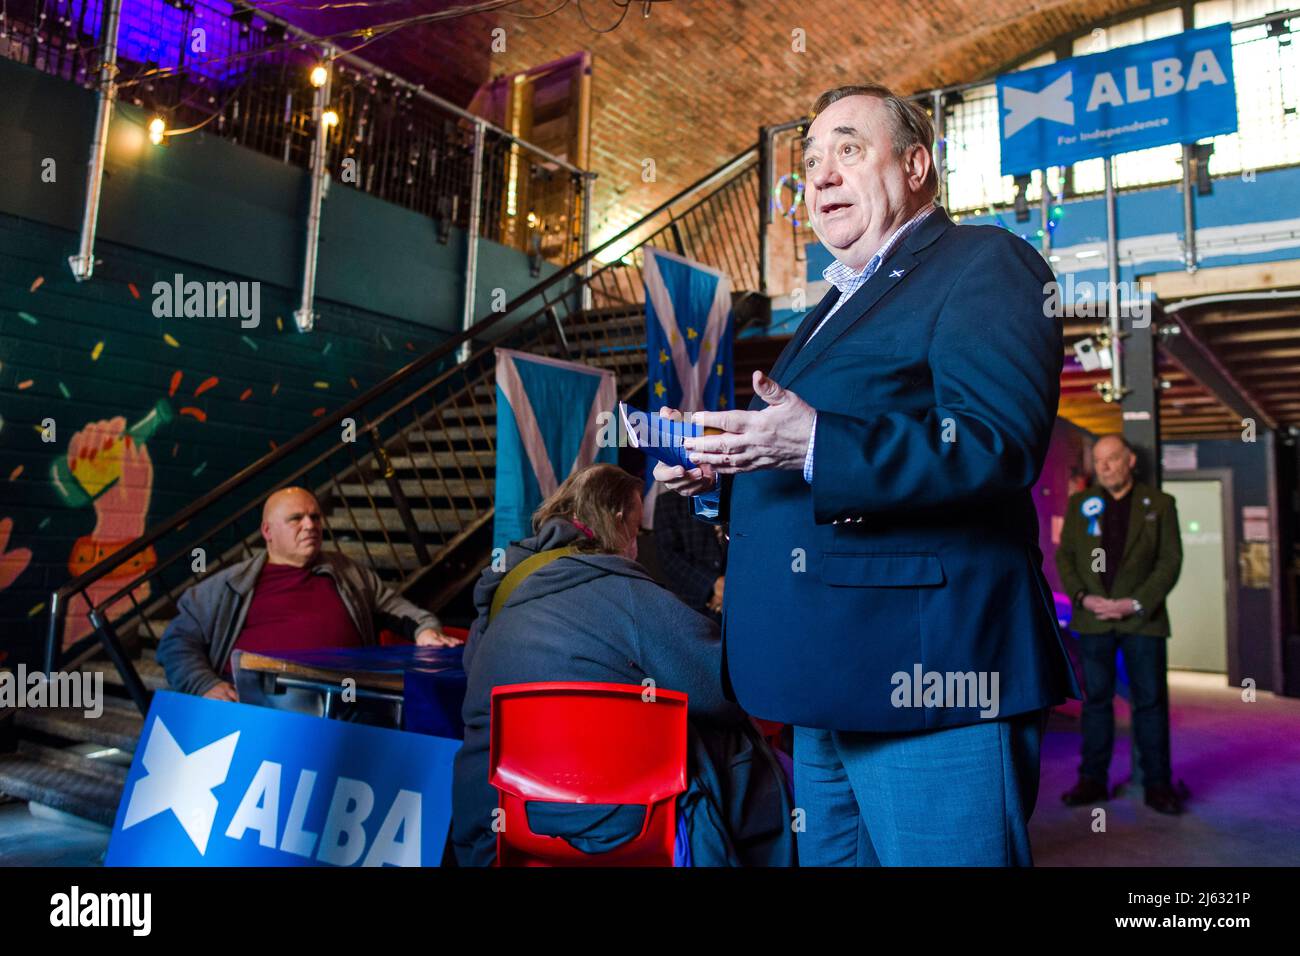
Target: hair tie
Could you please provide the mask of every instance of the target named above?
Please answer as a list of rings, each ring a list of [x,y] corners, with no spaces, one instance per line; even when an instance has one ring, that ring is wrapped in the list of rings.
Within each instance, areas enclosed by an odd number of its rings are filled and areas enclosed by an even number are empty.
[[[588,539],[595,539],[595,534],[587,525],[575,518],[571,518],[571,523],[577,527]]]

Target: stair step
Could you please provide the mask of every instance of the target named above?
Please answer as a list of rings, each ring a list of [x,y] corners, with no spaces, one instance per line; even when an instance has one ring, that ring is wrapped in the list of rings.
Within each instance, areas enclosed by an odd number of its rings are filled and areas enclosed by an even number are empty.
[[[131,661],[144,684],[150,690],[168,689],[168,684],[164,670],[155,660],[153,646],[141,648],[141,657]],[[125,687],[125,682],[115,666],[110,661],[96,660],[82,664],[80,670],[93,672],[97,670],[103,672],[105,684],[117,687]],[[162,629],[158,629],[157,634],[161,637]]]
[[[449,491],[454,498],[471,498],[492,499],[494,492],[494,482],[474,478],[467,481],[448,475],[445,489],[442,481],[427,475],[423,478],[423,487],[419,479],[405,479],[398,482],[402,492],[412,504],[425,501],[425,490],[434,500],[445,499]],[[378,502],[392,501],[388,483],[382,478],[365,484],[358,482],[341,482],[336,489],[332,484],[330,488],[348,498],[366,499],[367,492]],[[339,506],[330,509],[330,513],[345,523],[339,527],[347,527],[347,509]],[[362,505],[353,504],[353,512],[357,513],[359,509],[371,511],[368,502]]]
[[[494,422],[496,417],[496,410],[495,403],[488,404],[480,402],[474,405],[466,404],[446,407],[440,410],[441,419],[445,422],[468,423],[471,427],[479,425],[480,419],[483,424],[490,424]],[[436,424],[438,419],[436,415],[432,421]]]
[[[419,443],[413,440],[409,445],[412,455],[397,454],[390,450],[390,461],[397,471],[418,469],[422,472],[432,472],[435,467],[443,470],[445,474],[458,474],[457,468],[463,469],[467,475],[481,467],[486,470],[495,468],[496,457],[495,452],[485,449],[472,449],[460,451],[437,451],[430,455],[427,450],[419,450]],[[430,480],[429,475],[425,474],[426,483]]]
[[[389,533],[405,537],[405,528],[396,508],[381,508],[374,510],[367,507],[363,510],[354,509],[350,518],[345,511],[331,512],[330,523],[336,535],[345,536],[349,529],[370,532],[377,532],[385,528]],[[412,515],[420,531],[431,538],[440,533],[454,533],[459,531],[464,524],[476,516],[476,511],[467,507],[458,511],[451,509],[412,509]]]
[[[0,755],[0,792],[22,800],[39,803],[76,816],[109,826],[113,825],[124,784],[111,782],[98,776],[49,763],[25,753]]]
[[[436,422],[426,429],[416,429],[409,433],[409,439],[413,442],[429,441],[436,449],[439,442],[456,441],[471,441],[486,444],[489,438],[495,439],[496,433],[495,416],[486,423],[486,427],[480,426],[466,427],[459,425],[449,425],[445,428],[438,428]]]
[[[420,562],[417,558],[414,545],[394,539],[391,546],[382,540],[378,542],[368,541],[363,545],[361,541],[337,541],[334,546],[346,556],[359,563],[373,568],[378,571],[387,570],[410,571],[420,567]]]
[[[85,717],[82,710],[69,708],[19,709],[16,717],[17,727],[22,730],[37,731],[56,737],[79,742],[89,742],[133,751],[143,727],[143,717],[131,702],[105,697],[103,714],[96,718]]]
[[[102,758],[88,756],[74,751],[50,747],[28,741],[20,741],[17,752],[48,765],[65,768],[86,775],[96,777],[107,783],[120,786],[125,782],[128,772],[128,767]]]

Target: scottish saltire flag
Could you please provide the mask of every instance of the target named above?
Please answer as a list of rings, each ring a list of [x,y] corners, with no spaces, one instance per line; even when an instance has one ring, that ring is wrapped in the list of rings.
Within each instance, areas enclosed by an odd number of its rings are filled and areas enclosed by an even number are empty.
[[[531,514],[571,473],[596,461],[617,462],[617,446],[599,447],[600,413],[614,414],[617,400],[613,371],[500,348],[496,349],[497,435],[493,547],[502,547],[531,535]]]
[[[644,275],[646,292],[648,381],[647,411],[657,412],[664,405],[684,411],[721,410],[734,407],[733,322],[730,281],[724,273],[663,250],[646,248]],[[653,527],[653,503],[659,489],[647,468],[643,525]]]

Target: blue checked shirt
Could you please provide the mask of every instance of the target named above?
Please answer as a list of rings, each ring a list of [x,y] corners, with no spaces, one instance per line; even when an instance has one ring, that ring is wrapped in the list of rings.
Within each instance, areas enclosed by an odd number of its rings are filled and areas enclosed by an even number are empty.
[[[823,271],[823,278],[834,286],[840,293],[838,300],[804,343],[804,348],[842,305],[873,276],[900,241],[926,218],[936,207],[932,203],[923,208],[909,220],[896,229],[886,240],[880,249],[860,272],[855,272],[836,258]],[[803,476],[808,483],[812,484],[816,425],[816,411],[814,417],[803,467]]]

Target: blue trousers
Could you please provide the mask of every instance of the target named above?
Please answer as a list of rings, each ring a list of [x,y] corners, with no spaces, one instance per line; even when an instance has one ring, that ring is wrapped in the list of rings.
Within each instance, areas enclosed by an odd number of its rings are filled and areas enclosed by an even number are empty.
[[[794,728],[795,808],[804,810],[803,832],[796,831],[800,866],[1033,866],[1027,828],[1037,797],[1041,740],[1047,712],[1043,710],[959,727],[911,733],[844,732]]]
[[[1143,785],[1147,786],[1170,785],[1170,753],[1169,706],[1167,687],[1167,638],[1162,636],[1112,633],[1080,636],[1085,679],[1085,698],[1082,717],[1082,758],[1079,773],[1106,784],[1112,755],[1115,729],[1113,706],[1117,671],[1116,650],[1122,650],[1129,679],[1133,742],[1140,756]]]

